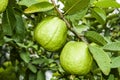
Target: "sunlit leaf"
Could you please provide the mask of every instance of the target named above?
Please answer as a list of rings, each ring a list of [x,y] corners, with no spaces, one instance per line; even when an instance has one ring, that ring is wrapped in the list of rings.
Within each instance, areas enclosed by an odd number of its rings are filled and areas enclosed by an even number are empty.
[[[120,56],[119,56],[117,57],[116,57],[112,59],[111,68],[116,68],[120,67]]]
[[[19,5],[23,5],[28,7],[34,4],[41,2],[47,1],[49,0],[22,0],[18,2]]]
[[[80,11],[81,10],[86,8],[86,6],[87,8],[90,2],[90,0],[63,0],[61,1],[65,4],[64,11],[65,9],[65,14],[73,14]]]
[[[104,10],[99,8],[93,8],[92,12],[92,16],[96,18],[99,23],[104,24],[106,21],[106,15]]]
[[[93,57],[98,65],[99,67],[105,75],[108,75],[109,74],[111,69],[110,64],[111,60],[107,53],[102,50],[101,48],[94,46],[89,46],[89,49],[93,56]]]
[[[95,6],[103,8],[107,8],[111,7],[120,8],[120,4],[115,1],[117,0],[100,0],[96,2],[95,5]]]
[[[114,51],[120,51],[120,42],[112,42],[110,43],[109,43],[105,45],[104,45],[103,49],[105,50]]]
[[[47,11],[53,9],[54,7],[51,3],[47,2],[43,2],[35,4],[34,4],[27,8],[27,10],[26,8],[24,12],[26,13],[30,13],[41,12]]]

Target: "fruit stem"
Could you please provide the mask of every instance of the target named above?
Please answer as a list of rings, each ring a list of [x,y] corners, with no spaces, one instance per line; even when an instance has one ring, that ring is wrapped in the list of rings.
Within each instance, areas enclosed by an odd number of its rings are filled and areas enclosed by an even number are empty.
[[[69,30],[74,34],[81,40],[87,43],[87,42],[84,38],[84,37],[78,34],[75,30],[74,28],[73,30],[73,28],[68,21],[61,12],[57,7],[57,6],[54,0],[51,0],[51,1],[53,4],[56,10],[60,16],[66,24]]]

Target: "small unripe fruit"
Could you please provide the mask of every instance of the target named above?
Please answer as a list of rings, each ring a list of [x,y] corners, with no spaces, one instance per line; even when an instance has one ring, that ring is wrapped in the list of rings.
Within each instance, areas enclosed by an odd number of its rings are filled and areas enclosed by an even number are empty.
[[[66,41],[67,35],[67,28],[65,22],[60,19],[57,17],[50,17],[45,19],[39,23],[34,31],[34,37],[37,42],[43,47],[47,50],[50,51],[56,51],[63,47]]]
[[[87,44],[84,42],[79,42],[71,41],[67,43],[64,47],[60,55],[60,63],[62,67],[67,73],[72,74],[81,75],[85,75],[90,71],[92,64],[93,60],[91,54],[89,53]]]
[[[0,13],[4,12],[8,4],[8,0],[0,0]]]

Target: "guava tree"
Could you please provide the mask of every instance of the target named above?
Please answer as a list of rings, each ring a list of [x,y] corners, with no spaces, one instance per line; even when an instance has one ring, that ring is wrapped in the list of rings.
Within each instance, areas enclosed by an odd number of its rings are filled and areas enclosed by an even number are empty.
[[[118,0],[0,0],[0,80],[119,80],[120,78],[120,9],[120,5]],[[50,76],[50,79],[47,78]]]

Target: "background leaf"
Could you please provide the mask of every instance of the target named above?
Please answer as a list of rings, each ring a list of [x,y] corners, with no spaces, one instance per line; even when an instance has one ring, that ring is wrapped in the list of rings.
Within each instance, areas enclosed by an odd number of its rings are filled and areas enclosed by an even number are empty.
[[[105,50],[114,51],[120,51],[120,42],[112,42],[110,43],[109,43],[105,45],[104,45],[103,49]]]
[[[13,35],[13,31],[16,25],[16,20],[13,9],[10,7],[8,8],[7,8],[3,15],[2,22],[2,26],[3,32],[5,35],[12,36]]]
[[[27,33],[26,28],[24,24],[23,19],[20,13],[16,13],[15,16],[16,20],[16,24],[13,37],[14,41],[19,42],[23,41],[24,38],[25,40],[26,35],[26,31]],[[21,33],[22,33],[22,34],[21,35]]]
[[[99,67],[105,75],[108,75],[109,74],[111,69],[110,64],[111,60],[107,53],[104,52],[101,48],[94,46],[89,46],[89,49],[93,56],[93,57],[95,60]]]
[[[27,63],[31,60],[30,55],[29,53],[21,52],[20,55],[21,59]]]
[[[105,45],[107,43],[105,39],[102,37],[104,36],[102,36],[96,32],[94,31],[88,31],[85,33],[85,37],[92,42],[94,42],[100,45]]]
[[[119,68],[120,66],[120,56],[119,56],[117,57],[116,57],[112,59],[111,68]]]
[[[114,75],[112,74],[110,75],[109,76],[108,80],[115,80]]]
[[[88,8],[84,8],[86,9],[79,11],[74,14],[71,14],[64,16],[73,23],[75,24],[73,25],[78,25],[79,20],[84,17],[84,16],[87,12]]]
[[[88,30],[90,28],[88,26],[84,25],[77,25],[79,26],[75,26],[76,31],[80,34],[84,31]]]
[[[32,73],[30,73],[28,77],[30,77],[26,80],[36,80],[36,75]]]
[[[104,24],[105,24],[106,20],[106,15],[103,9],[99,8],[94,8],[92,11],[92,16],[96,18],[97,19],[99,23]]]
[[[2,30],[2,26],[0,24],[0,45],[1,47],[4,43],[4,35]]]
[[[42,71],[38,71],[37,74],[37,80],[45,80],[45,76],[43,72]]]
[[[38,59],[34,59],[31,63],[37,65],[38,64],[39,65],[45,63],[45,59],[39,58]]]
[[[38,72],[37,71],[37,68],[33,65],[29,63],[28,66],[29,69],[34,73]]]

